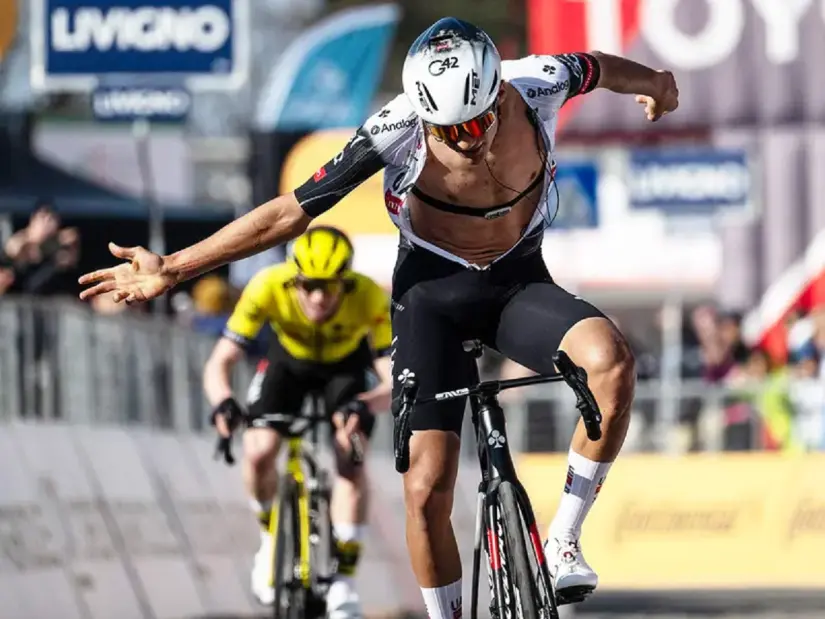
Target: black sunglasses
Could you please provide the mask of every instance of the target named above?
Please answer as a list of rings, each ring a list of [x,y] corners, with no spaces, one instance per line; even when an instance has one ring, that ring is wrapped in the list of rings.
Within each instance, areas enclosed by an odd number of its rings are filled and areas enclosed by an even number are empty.
[[[325,293],[335,292],[340,289],[342,282],[337,279],[317,279],[300,277],[296,279],[296,283],[300,288],[309,293],[319,290]]]

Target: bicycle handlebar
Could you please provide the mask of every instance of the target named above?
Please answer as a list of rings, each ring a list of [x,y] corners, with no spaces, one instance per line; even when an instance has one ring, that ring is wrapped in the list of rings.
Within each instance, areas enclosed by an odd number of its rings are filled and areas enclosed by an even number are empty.
[[[414,405],[419,404],[451,400],[457,398],[471,396],[493,396],[505,390],[517,387],[563,381],[575,392],[577,400],[576,406],[582,417],[588,438],[593,441],[599,440],[602,434],[601,429],[602,416],[595,398],[587,384],[587,372],[575,364],[564,351],[558,350],[553,356],[554,363],[558,369],[558,374],[548,374],[514,379],[483,381],[471,387],[437,393],[432,396],[417,398],[419,384],[413,372],[409,374],[402,385],[398,412],[392,413],[395,419],[394,432],[394,446],[396,469],[399,473],[405,473],[409,467],[409,441],[411,434],[409,427],[409,415]]]
[[[218,436],[216,440],[215,450],[213,458],[217,460],[222,457],[225,463],[229,466],[233,466],[236,461],[232,452],[232,436],[234,433],[231,429],[229,437]],[[364,461],[365,449],[360,436],[357,432],[353,432],[350,436],[351,447],[350,452],[350,458],[353,464],[357,466],[362,465]],[[325,421],[329,418],[324,414],[315,414],[311,415],[304,415],[300,418],[306,420],[311,424]]]

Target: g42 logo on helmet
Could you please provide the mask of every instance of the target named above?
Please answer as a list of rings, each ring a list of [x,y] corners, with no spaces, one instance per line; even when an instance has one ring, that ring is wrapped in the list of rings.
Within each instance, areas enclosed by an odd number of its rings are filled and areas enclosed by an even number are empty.
[[[438,76],[444,73],[447,69],[458,68],[458,57],[448,57],[441,60],[434,60],[429,64],[428,69],[431,75]]]

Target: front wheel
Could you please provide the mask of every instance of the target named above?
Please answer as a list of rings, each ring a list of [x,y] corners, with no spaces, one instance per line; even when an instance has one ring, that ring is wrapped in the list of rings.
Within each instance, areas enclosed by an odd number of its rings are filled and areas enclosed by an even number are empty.
[[[542,548],[534,548],[537,541],[530,536],[529,542],[525,533],[534,523],[532,517],[523,513],[517,490],[511,482],[502,482],[497,490],[498,502],[497,543],[502,544],[500,564],[506,564],[505,577],[509,576],[511,583],[501,583],[510,595],[505,594],[505,604],[499,604],[499,608],[505,612],[499,615],[504,619],[558,619],[558,612],[547,589],[550,579],[541,577],[547,575]]]
[[[275,579],[274,619],[304,619],[307,599],[307,591],[300,578],[300,534],[298,504],[298,488],[294,477],[288,476],[283,482],[280,493],[275,555],[273,572]]]

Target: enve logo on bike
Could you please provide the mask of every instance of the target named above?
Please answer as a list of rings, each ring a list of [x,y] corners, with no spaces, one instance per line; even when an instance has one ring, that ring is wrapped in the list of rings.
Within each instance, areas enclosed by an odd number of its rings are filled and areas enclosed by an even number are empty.
[[[105,10],[95,7],[57,8],[50,15],[51,49],[62,52],[84,52],[94,49],[101,52],[120,51],[158,52],[172,49],[180,52],[193,51],[204,53],[214,52],[222,48],[230,38],[232,29],[231,17],[219,6],[205,5],[197,8],[143,7],[115,7]]]

